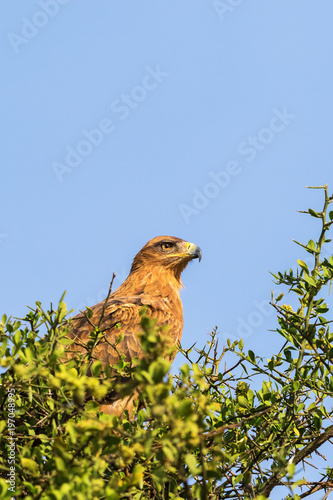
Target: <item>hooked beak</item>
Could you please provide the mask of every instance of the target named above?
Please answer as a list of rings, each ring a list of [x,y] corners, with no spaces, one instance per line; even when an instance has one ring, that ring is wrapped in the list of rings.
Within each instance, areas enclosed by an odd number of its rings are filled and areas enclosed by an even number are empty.
[[[187,250],[187,254],[193,259],[198,258],[200,263],[202,256],[202,252],[199,246],[189,242],[186,243]]]

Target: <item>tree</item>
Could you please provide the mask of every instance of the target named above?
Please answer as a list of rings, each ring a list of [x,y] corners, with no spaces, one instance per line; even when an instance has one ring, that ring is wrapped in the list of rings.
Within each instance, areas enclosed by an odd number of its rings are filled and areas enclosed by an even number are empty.
[[[71,342],[66,336],[69,326],[66,307],[62,297],[56,310],[44,310],[38,301],[22,321],[3,316],[1,328],[1,365],[7,369],[1,376],[0,397],[0,471],[0,499],[14,497],[32,499],[191,499],[266,499],[277,486],[284,485],[286,498],[311,498],[318,491],[325,500],[333,489],[333,469],[323,461],[317,470],[315,479],[310,479],[305,468],[304,477],[294,476],[301,465],[314,464],[323,459],[321,448],[333,437],[332,412],[333,377],[332,368],[333,349],[328,307],[323,297],[333,279],[333,256],[324,257],[328,231],[333,222],[333,212],[328,210],[333,197],[328,196],[327,186],[322,186],[325,200],[321,213],[311,209],[305,212],[322,224],[318,241],[311,240],[306,244],[298,243],[310,256],[312,264],[298,259],[298,269],[273,275],[276,283],[287,288],[297,299],[297,305],[282,304],[283,293],[271,300],[277,314],[278,327],[275,333],[282,336],[284,343],[282,350],[264,362],[250,350],[245,350],[243,340],[229,342],[219,352],[217,330],[212,332],[206,346],[201,348],[180,349],[186,361],[175,376],[169,373],[170,363],[164,360],[167,349],[163,330],[156,328],[143,312],[141,341],[146,357],[130,365],[120,355],[116,376],[93,357],[93,349],[103,334],[97,324],[86,351],[80,358],[64,362],[64,351]],[[133,420],[128,414],[118,417],[98,413],[98,403],[112,390],[124,395],[134,390],[140,393],[141,407]],[[229,367],[221,370],[222,362]]]

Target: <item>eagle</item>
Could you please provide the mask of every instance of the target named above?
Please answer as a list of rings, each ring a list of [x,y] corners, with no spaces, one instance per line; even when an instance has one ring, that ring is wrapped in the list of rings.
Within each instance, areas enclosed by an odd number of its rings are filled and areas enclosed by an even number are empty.
[[[134,258],[129,275],[122,285],[102,301],[90,308],[88,313],[80,313],[72,319],[68,335],[73,341],[67,352],[67,358],[73,358],[79,353],[87,352],[85,347],[89,341],[95,325],[99,325],[104,335],[94,348],[93,353],[94,359],[99,359],[105,365],[113,366],[119,362],[119,355],[125,355],[125,361],[130,361],[136,357],[140,359],[144,355],[138,335],[142,332],[141,321],[142,317],[140,313],[145,307],[145,314],[156,321],[156,326],[161,327],[166,326],[167,344],[176,345],[181,339],[183,327],[183,310],[179,292],[182,287],[181,274],[189,262],[194,259],[201,259],[202,253],[200,248],[194,244],[172,236],[159,236],[150,240],[137,254]],[[133,394],[129,397],[121,398],[118,394],[113,394],[100,404],[100,411],[109,414],[120,415],[127,409],[131,415],[137,395]],[[175,354],[169,360],[173,361]]]

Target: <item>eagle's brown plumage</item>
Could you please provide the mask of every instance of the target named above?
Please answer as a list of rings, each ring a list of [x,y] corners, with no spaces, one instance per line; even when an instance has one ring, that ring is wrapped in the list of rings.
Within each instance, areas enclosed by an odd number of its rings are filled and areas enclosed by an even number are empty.
[[[142,330],[140,324],[141,319],[140,312],[146,305],[146,314],[157,321],[157,326],[168,325],[167,334],[170,339],[170,345],[176,344],[181,338],[183,326],[183,318],[182,305],[179,292],[182,285],[180,277],[182,272],[190,260],[197,258],[201,259],[201,251],[198,246],[175,237],[162,236],[151,239],[134,258],[129,276],[119,288],[109,296],[106,306],[104,300],[92,307],[93,315],[90,320],[93,324],[97,325],[105,307],[101,328],[105,333],[109,343],[102,340],[94,349],[94,357],[111,366],[119,361],[119,353],[125,355],[128,361],[136,357],[140,358],[143,354],[138,337]],[[87,344],[93,328],[82,313],[73,318],[69,336],[76,342],[71,345],[68,355],[72,358],[78,352],[86,351],[80,344]],[[119,414],[125,409],[132,410],[133,406],[133,396],[125,399],[120,399],[115,396],[110,402],[101,405],[100,409],[106,413]],[[115,343],[121,333],[124,339],[117,345],[117,351],[110,345]],[[118,322],[117,328],[113,327]]]

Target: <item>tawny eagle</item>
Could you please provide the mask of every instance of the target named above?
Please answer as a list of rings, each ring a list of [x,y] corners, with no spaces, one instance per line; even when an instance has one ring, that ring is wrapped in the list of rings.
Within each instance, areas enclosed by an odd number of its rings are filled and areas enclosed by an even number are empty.
[[[94,349],[93,355],[95,359],[99,359],[105,364],[112,366],[119,362],[119,353],[125,355],[127,360],[142,357],[143,353],[138,335],[142,331],[140,311],[146,305],[146,315],[156,320],[157,327],[167,325],[167,334],[171,344],[177,344],[181,338],[183,327],[183,311],[179,291],[182,286],[180,277],[183,270],[192,259],[201,259],[201,249],[194,244],[175,237],[167,236],[160,236],[152,239],[138,252],[133,261],[129,276],[119,288],[110,294],[105,305],[105,299],[92,307],[93,315],[88,322],[86,315],[81,313],[73,318],[69,335],[74,341],[67,353],[69,357],[73,357],[79,352],[86,352],[83,346],[90,340],[89,336],[93,330],[92,324],[97,325],[103,313],[103,318],[100,327],[108,341],[104,340],[100,341]],[[126,408],[132,413],[134,395],[121,400],[116,394],[100,405],[100,411],[111,414],[121,414]],[[122,341],[117,344],[117,351],[110,345],[115,343],[122,333]]]

